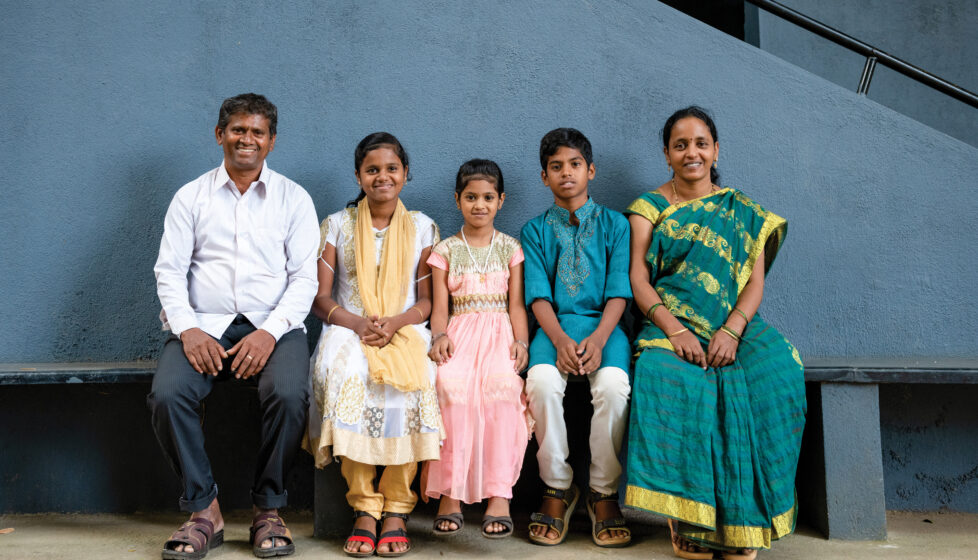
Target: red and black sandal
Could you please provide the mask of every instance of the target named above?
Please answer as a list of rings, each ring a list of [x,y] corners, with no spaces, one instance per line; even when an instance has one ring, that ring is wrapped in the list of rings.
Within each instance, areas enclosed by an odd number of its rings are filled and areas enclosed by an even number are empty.
[[[346,540],[344,544],[344,553],[349,556],[360,558],[372,556],[375,552],[377,547],[376,526],[376,521],[370,513],[363,511],[355,510],[353,516],[355,521],[361,517],[369,517],[375,520],[375,531],[371,531],[354,527],[350,535]],[[346,545],[351,542],[365,543],[371,545],[371,550],[366,552],[360,552],[359,550],[352,552],[346,549]]]
[[[378,550],[377,555],[381,557],[399,557],[411,551],[411,543],[404,528],[400,528],[395,530],[382,533],[377,543],[378,547],[383,544],[399,542],[406,543],[408,548],[403,551],[397,551],[391,550],[387,552],[381,552]],[[389,517],[394,517],[403,519],[406,524],[410,515],[392,512],[382,512],[382,521]]]

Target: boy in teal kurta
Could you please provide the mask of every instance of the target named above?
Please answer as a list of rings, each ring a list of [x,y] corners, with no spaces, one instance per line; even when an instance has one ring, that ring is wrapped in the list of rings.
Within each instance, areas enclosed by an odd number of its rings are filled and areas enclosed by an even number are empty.
[[[576,129],[562,128],[550,132],[541,140],[540,155],[543,183],[553,191],[555,205],[523,226],[521,240],[525,256],[525,298],[541,327],[531,342],[526,388],[530,409],[536,422],[539,472],[547,488],[540,510],[531,516],[530,540],[536,544],[555,545],[565,540],[568,520],[580,493],[572,483],[563,401],[568,375],[582,375],[588,379],[594,403],[590,440],[591,460],[587,503],[592,522],[592,538],[600,547],[623,546],[630,542],[630,535],[618,506],[617,488],[622,470],[618,458],[624,431],[630,387],[627,373],[630,359],[629,341],[618,324],[631,293],[629,277],[629,223],[622,214],[598,205],[588,195],[588,183],[595,175],[590,142]]]

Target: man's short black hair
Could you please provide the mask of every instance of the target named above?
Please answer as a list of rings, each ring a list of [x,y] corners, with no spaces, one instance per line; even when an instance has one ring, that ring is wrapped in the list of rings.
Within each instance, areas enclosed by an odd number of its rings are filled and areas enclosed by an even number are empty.
[[[540,146],[540,161],[542,169],[546,169],[548,159],[557,152],[560,147],[568,147],[578,150],[584,158],[589,167],[593,161],[591,144],[585,135],[579,131],[573,128],[558,128],[549,132],[542,138]]]
[[[276,136],[277,126],[277,108],[263,95],[252,93],[245,93],[224,100],[220,109],[217,127],[222,130],[227,128],[231,115],[239,113],[260,115],[266,117],[269,122],[269,131],[272,136]]]

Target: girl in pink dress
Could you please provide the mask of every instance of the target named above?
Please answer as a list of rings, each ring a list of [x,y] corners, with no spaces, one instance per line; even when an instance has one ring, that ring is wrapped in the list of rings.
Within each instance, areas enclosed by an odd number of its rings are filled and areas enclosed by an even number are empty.
[[[439,460],[428,463],[425,495],[441,499],[433,530],[437,534],[457,533],[462,527],[461,503],[488,501],[482,527],[482,535],[489,538],[509,537],[514,529],[508,506],[513,487],[518,479],[529,434],[522,380],[518,373],[527,365],[527,316],[523,302],[523,253],[517,240],[494,229],[494,217],[505,199],[502,173],[496,163],[475,158],[462,165],[456,177],[456,202],[465,219],[461,232],[435,245],[427,262],[433,269],[432,345],[428,356],[438,364],[436,386],[446,433]]]

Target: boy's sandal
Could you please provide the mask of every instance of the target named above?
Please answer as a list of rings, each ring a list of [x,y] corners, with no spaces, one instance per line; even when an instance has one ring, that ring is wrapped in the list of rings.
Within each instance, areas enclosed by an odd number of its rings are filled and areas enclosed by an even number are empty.
[[[162,559],[167,560],[198,560],[205,557],[209,550],[217,547],[223,544],[224,534],[223,529],[215,533],[213,522],[203,518],[193,518],[183,523],[179,529],[173,533],[165,543],[162,552]],[[174,549],[181,545],[193,547],[193,552],[178,551]]]
[[[400,542],[407,543],[407,548],[403,551],[397,551],[391,550],[387,552],[383,552],[377,551],[377,555],[381,557],[399,557],[411,551],[411,543],[404,528],[400,528],[380,534],[380,538],[377,542],[378,549],[381,544]],[[403,519],[406,524],[410,515],[401,513],[389,512],[382,512],[382,520],[391,517],[395,517]]]
[[[514,524],[511,516],[494,516],[486,515],[483,517],[481,533],[483,537],[491,539],[499,539],[509,537],[513,534]],[[487,529],[492,523],[498,523],[504,527],[504,531],[494,532],[488,532]]]
[[[529,538],[531,543],[546,546],[552,546],[560,544],[564,541],[571,516],[579,498],[580,494],[576,486],[572,484],[568,490],[561,490],[548,487],[544,493],[544,498],[554,498],[562,501],[565,505],[565,511],[562,519],[556,519],[548,515],[538,512],[531,514],[529,527],[530,531]],[[536,535],[531,531],[536,527],[542,527],[546,529],[543,535]],[[545,534],[552,529],[559,534],[555,539],[547,538]]]
[[[376,538],[376,530],[372,532],[364,529],[354,528],[344,544],[344,553],[349,556],[360,558],[372,556],[376,550],[377,545]],[[347,550],[346,545],[351,542],[366,543],[371,546],[371,550],[366,552],[357,551],[353,552]],[[372,517],[372,515],[364,511],[354,511],[354,521],[360,517]]]
[[[449,514],[438,515],[435,519],[433,525],[433,534],[442,536],[454,534],[460,532],[464,524],[464,518],[462,512],[447,513]],[[443,530],[438,527],[443,522],[456,523],[456,529]]]
[[[673,519],[668,519],[667,522],[669,527],[672,545],[674,553],[677,557],[689,560],[712,560],[714,555],[713,552],[692,542],[680,536],[675,527]],[[692,551],[684,550],[680,545],[688,545],[690,544],[706,551]]]
[[[724,560],[755,560],[758,554],[758,549],[739,549],[734,552],[723,552],[722,556]],[[744,551],[748,551],[745,554]]]
[[[597,546],[607,548],[618,548],[628,546],[631,542],[631,533],[623,516],[597,521],[596,508],[596,503],[607,501],[618,503],[619,497],[617,493],[607,494],[601,494],[590,489],[586,501],[586,506],[592,525],[592,539]],[[606,532],[610,535],[610,531],[619,531],[627,533],[625,536],[600,539],[599,535]]]
[[[295,547],[291,533],[280,516],[266,511],[254,517],[250,531],[249,542],[252,546],[253,555],[259,558],[269,558],[277,556],[287,556],[294,553]],[[267,540],[272,540],[272,547],[265,548],[259,546]],[[275,540],[285,540],[288,544],[275,546]]]

